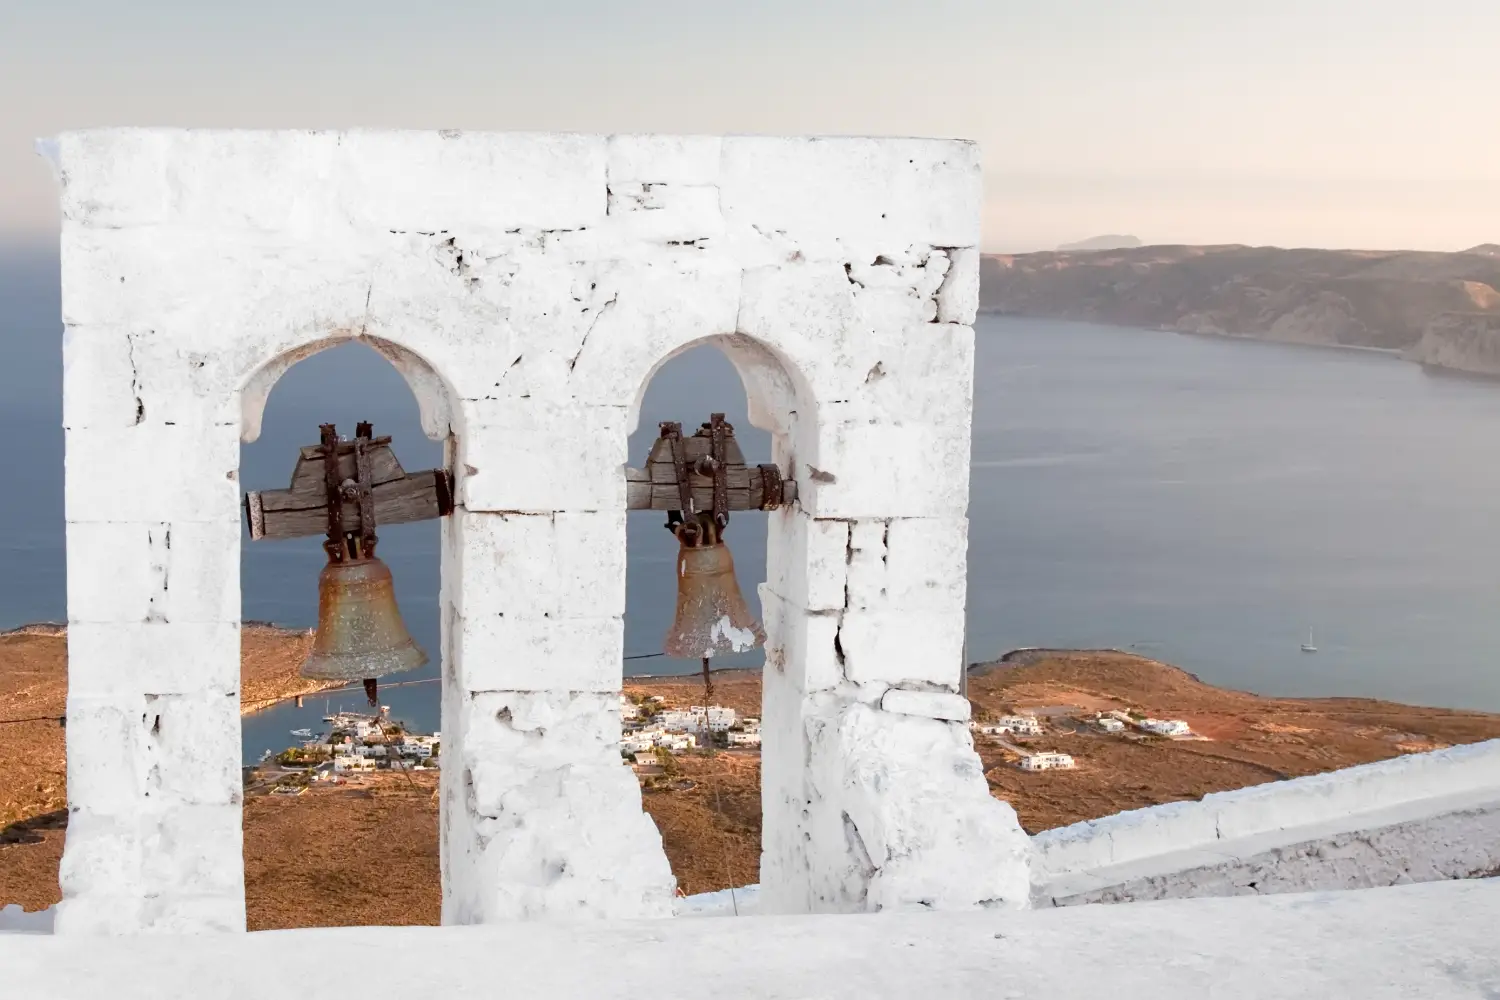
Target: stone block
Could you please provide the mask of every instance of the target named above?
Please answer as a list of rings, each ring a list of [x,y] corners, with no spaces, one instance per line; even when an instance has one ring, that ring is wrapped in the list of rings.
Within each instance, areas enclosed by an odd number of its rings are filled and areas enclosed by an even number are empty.
[[[605,215],[605,138],[578,134],[343,131],[244,132],[231,130],[110,128],[65,133],[56,140],[63,178],[63,218],[100,227],[174,225],[312,233],[343,228],[382,230],[559,229],[592,225]]]
[[[459,472],[460,502],[472,512],[550,513],[556,511],[615,511],[625,509],[625,484],[623,469],[626,459],[625,406],[492,408],[475,401],[465,401],[465,432],[460,441],[462,457]]]
[[[977,145],[959,140],[747,137],[736,136],[723,139],[720,183],[726,220],[733,226],[783,232],[812,259],[834,257],[839,242],[902,250],[912,245],[963,247],[978,246],[982,203],[981,161]]]
[[[962,611],[966,603],[968,520],[961,517],[895,518],[886,523],[883,538],[882,587],[886,606],[909,612],[943,612]]]
[[[64,889],[65,896],[55,909],[53,928],[54,935],[95,936],[125,936],[139,933],[141,929],[141,915],[144,903],[143,897],[137,893],[108,894],[104,893],[69,893]]]
[[[112,699],[145,695],[209,693],[226,696],[237,695],[239,688],[239,623],[152,622],[117,623],[81,622],[70,626],[68,637],[70,695]]]
[[[815,398],[798,401],[805,410],[811,402],[847,398],[858,386],[865,373],[853,371],[849,362],[860,324],[853,293],[854,289],[840,262],[822,261],[753,268],[744,272],[736,330],[761,342],[779,355],[800,391]]]
[[[341,134],[336,165],[341,206],[353,225],[360,228],[441,231],[567,230],[597,225],[604,220],[607,204],[607,137],[577,133],[352,131]]]
[[[86,808],[94,815],[129,816],[142,806],[144,783],[140,751],[142,698],[137,696],[96,697],[70,689],[67,704],[66,761],[69,805]]]
[[[617,694],[555,691],[479,691],[467,699],[460,713],[465,759],[510,758],[529,768],[578,760],[617,759],[621,725]]]
[[[765,648],[766,673],[789,676],[797,692],[825,691],[845,681],[838,636],[840,613],[810,611],[781,597],[762,584],[759,588],[764,626],[767,637]]]
[[[458,618],[457,667],[460,684],[469,691],[564,690],[602,692],[619,690],[622,678],[623,624],[620,617],[553,619],[493,615]]]
[[[239,436],[235,425],[165,425],[145,423],[125,428],[95,428],[65,431],[65,516],[71,521],[121,521],[147,523],[211,522],[239,524],[240,493],[237,479]]]
[[[990,796],[982,766],[960,726],[852,705],[839,711],[823,729],[812,753],[835,768],[840,779],[828,783],[839,799],[824,812],[843,821],[825,831],[831,843],[822,848],[830,855],[841,847],[869,860],[854,866],[862,891],[851,894],[854,909],[890,911],[1026,908],[1030,902],[1031,845],[1011,806]],[[824,871],[837,867],[823,860]]]
[[[148,896],[224,896],[243,893],[242,811],[238,805],[179,805],[143,817],[141,839],[141,876],[143,889]]]
[[[162,570],[149,612],[151,619],[175,623],[206,624],[236,623],[240,618],[241,596],[239,564],[243,528],[237,523],[184,521],[153,528],[149,531],[152,554],[152,567],[161,566]]]
[[[717,136],[680,136],[641,134],[617,134],[607,137],[608,177],[611,186],[630,182],[669,185],[714,185],[718,182],[723,139]]]
[[[570,355],[565,391],[578,401],[593,405],[626,405],[635,411],[653,374],[672,356],[705,339],[733,334],[740,303],[741,271],[733,262],[714,255],[698,255],[693,258],[618,262],[599,274],[598,287],[590,292],[600,304]],[[641,210],[632,214],[652,217],[671,213]]]
[[[829,419],[816,430],[817,449],[798,463],[799,507],[816,518],[962,517],[967,510],[970,454],[969,424],[949,425],[872,423],[865,419]]]
[[[964,635],[964,612],[960,609],[946,612],[907,612],[895,610],[851,610],[844,613],[838,635],[844,658],[844,674],[852,683],[883,682],[894,686],[912,682],[932,684],[956,690],[960,681]]]
[[[176,935],[243,933],[246,929],[245,904],[242,890],[213,894],[169,894],[147,899],[141,908],[141,928],[145,933]]]
[[[773,593],[794,604],[811,611],[841,610],[847,601],[846,584],[849,567],[849,521],[821,520],[810,517],[795,506],[768,514],[767,585]]]
[[[634,241],[665,244],[697,244],[701,247],[723,235],[724,227],[717,188],[712,186],[611,181],[609,197],[609,228],[614,239],[627,243]]]
[[[238,693],[199,692],[145,697],[139,745],[142,752],[146,795],[164,805],[238,806],[242,799],[241,730]]]
[[[70,809],[64,852],[58,871],[59,886],[65,898],[111,896],[125,897],[142,891],[140,819],[136,810],[113,813],[79,799]]]
[[[944,721],[966,722],[970,720],[971,706],[967,699],[960,695],[926,691],[891,689],[886,691],[879,705],[883,711]]]
[[[971,327],[976,321],[979,302],[981,258],[980,249],[976,246],[951,249],[948,253],[950,265],[937,295],[937,322],[941,324],[956,324]]]
[[[845,607],[851,609],[879,608],[888,606],[887,534],[890,522],[878,519],[864,519],[848,523],[849,533],[845,593]]]
[[[913,423],[945,427],[968,427],[972,419],[973,377],[973,329],[949,324],[926,323],[909,326],[896,337],[883,341],[872,338],[854,345],[852,367],[863,374],[862,384],[848,394],[848,401],[828,407],[828,416],[836,419],[874,421],[887,424]]]
[[[69,323],[63,334],[63,425],[72,431],[97,428],[118,429],[133,427],[144,415],[144,403],[140,398],[130,339],[127,330],[80,327]]]
[[[160,523],[74,521],[66,526],[68,569],[67,577],[69,618],[71,622],[118,623],[169,621],[196,623],[228,623],[238,619],[240,602],[238,560],[241,528],[236,524],[187,522],[175,525]]]
[[[151,535],[152,529],[164,529],[165,525],[127,521],[100,522],[73,521],[66,524],[67,596],[68,617],[71,623],[142,623],[150,612],[151,602],[159,587],[159,573],[153,570]]]
[[[463,540],[458,553],[460,572],[454,598],[456,611],[470,617],[500,614],[522,617],[587,618],[623,615],[625,606],[626,532],[624,511],[569,511],[547,514],[478,512],[461,509],[452,515]]]

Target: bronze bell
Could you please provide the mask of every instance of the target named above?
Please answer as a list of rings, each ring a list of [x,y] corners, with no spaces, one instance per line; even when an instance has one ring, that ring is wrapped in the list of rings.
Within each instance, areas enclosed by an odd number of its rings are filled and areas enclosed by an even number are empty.
[[[374,555],[341,560],[331,551],[330,560],[319,576],[319,620],[312,650],[300,669],[303,677],[322,680],[367,680],[420,667],[427,662],[427,657],[410,636],[404,624],[395,599],[392,574],[386,564]],[[374,685],[366,683],[367,691]]]
[[[765,641],[764,630],[751,614],[736,581],[732,555],[722,539],[721,529],[711,514],[699,514],[685,521],[669,525],[679,541],[678,576],[678,595],[675,620],[666,637],[663,651],[669,656],[687,659],[707,659],[722,653],[741,652],[761,647]]]

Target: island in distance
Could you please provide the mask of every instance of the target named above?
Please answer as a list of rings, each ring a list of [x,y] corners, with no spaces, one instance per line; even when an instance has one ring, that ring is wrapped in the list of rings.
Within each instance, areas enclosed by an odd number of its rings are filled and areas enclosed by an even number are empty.
[[[984,312],[1316,345],[1383,349],[1430,367],[1500,376],[1500,259],[1496,244],[1484,244],[1459,252],[1292,249],[1238,245],[1198,246],[1172,245],[985,255],[982,260],[980,309]]]
[[[1118,235],[1110,234],[1092,237],[1084,240],[1060,245],[1057,249],[1061,252],[1082,252],[1137,248],[1143,245],[1140,239],[1132,235]]]

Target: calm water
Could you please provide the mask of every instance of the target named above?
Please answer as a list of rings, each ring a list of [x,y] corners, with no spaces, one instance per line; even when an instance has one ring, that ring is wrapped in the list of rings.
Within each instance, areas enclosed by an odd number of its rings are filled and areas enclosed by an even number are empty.
[[[1500,585],[1500,524],[1490,511],[1500,491],[1500,384],[1432,376],[1389,357],[1041,321],[985,318],[979,323],[969,579],[969,652],[973,661],[1022,645],[1123,646],[1182,665],[1208,681],[1276,695],[1342,694],[1499,711]],[[66,616],[61,501],[60,373],[55,256],[0,254],[0,309],[6,365],[0,371],[0,467],[19,471],[0,496],[0,627]],[[398,375],[373,353],[352,345],[311,358],[290,371],[270,396],[262,438],[243,450],[242,480],[248,489],[285,486],[299,445],[314,443],[319,422],[372,420],[410,470],[438,464],[439,446],[420,435],[414,401]],[[729,362],[710,348],[674,360],[652,382],[631,447],[632,463],[642,462],[661,419],[699,420],[725,409],[752,461],[769,454],[768,439],[745,420],[743,391]],[[316,539],[244,545],[244,617],[313,625],[321,552]],[[672,615],[674,544],[659,513],[631,514],[626,654],[654,652]],[[381,554],[394,570],[402,611],[420,644],[437,654],[437,527],[426,524],[383,528]],[[317,725],[325,703],[320,697],[246,720],[245,754],[288,744],[290,729]],[[764,572],[764,520],[741,513],[729,529],[747,598]],[[437,684],[385,689],[394,714],[429,730],[437,726]],[[692,672],[696,663],[649,658],[629,663],[630,672]],[[330,707],[360,707],[360,694],[330,695]],[[1310,627],[1320,652],[1300,653]],[[435,665],[409,678],[436,677]]]

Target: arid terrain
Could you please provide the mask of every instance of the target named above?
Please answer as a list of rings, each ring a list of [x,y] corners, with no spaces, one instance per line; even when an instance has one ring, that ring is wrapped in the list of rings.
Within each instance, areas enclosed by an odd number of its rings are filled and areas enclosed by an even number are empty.
[[[1500,349],[1491,343],[1500,327],[1489,320],[1500,315],[1500,259],[1484,245],[1459,253],[1299,249],[1228,245],[1220,246],[1156,246],[984,256],[982,264],[981,309],[986,312],[1313,344],[1368,347],[1402,351],[1408,358],[1431,366],[1490,373],[1500,365]]]
[[[994,738],[975,736],[992,791],[1013,803],[1030,833],[1132,808],[1500,736],[1500,716],[1358,699],[1273,699],[1212,687],[1176,667],[1113,651],[1031,651],[971,669],[970,696],[978,720],[1024,710],[1050,721],[1045,736],[1005,739],[1030,751],[1053,750],[1074,755],[1076,770],[1028,773],[1013,766],[1014,755]],[[252,929],[321,925],[437,923],[439,903],[436,773],[377,773],[338,787],[313,787],[297,797],[267,794],[269,786],[249,783],[244,818],[248,917]],[[16,902],[33,909],[55,902],[64,810],[62,730],[55,721],[63,706],[63,655],[60,635],[0,635],[0,718],[50,715],[50,720],[0,727],[6,770],[0,797],[10,811],[0,841],[0,904]],[[689,894],[756,881],[759,855],[759,757],[753,750],[677,754],[662,773],[642,774],[643,803],[657,824],[680,889]],[[1185,720],[1207,740],[1185,740],[1092,733],[1072,720],[1114,708]],[[306,636],[246,628],[246,689],[300,663]],[[761,697],[758,671],[715,673],[713,701],[758,716]],[[661,696],[672,706],[702,702],[701,678],[627,678],[627,694]]]

